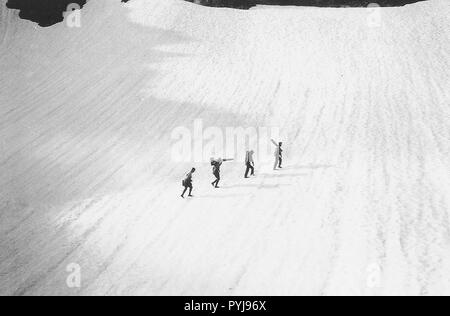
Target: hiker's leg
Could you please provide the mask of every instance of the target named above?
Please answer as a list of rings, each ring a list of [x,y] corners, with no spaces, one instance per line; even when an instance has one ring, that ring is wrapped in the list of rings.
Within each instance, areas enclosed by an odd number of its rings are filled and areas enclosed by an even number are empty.
[[[221,180],[220,175],[221,174],[217,174],[216,187],[218,187],[220,180]]]
[[[248,178],[248,174],[250,170],[251,167],[249,163],[247,163],[246,167],[245,178]]]
[[[216,178],[216,180],[212,182],[213,187],[214,186],[217,186],[218,184],[218,182],[219,178],[217,173],[214,173],[214,175]]]
[[[282,168],[282,164],[283,160],[281,156],[279,159],[279,166],[277,167]]]
[[[188,188],[189,187],[185,187],[183,192],[181,196],[184,197],[185,194]]]
[[[255,173],[255,169],[254,166],[250,165],[251,173],[251,174],[253,177]]]

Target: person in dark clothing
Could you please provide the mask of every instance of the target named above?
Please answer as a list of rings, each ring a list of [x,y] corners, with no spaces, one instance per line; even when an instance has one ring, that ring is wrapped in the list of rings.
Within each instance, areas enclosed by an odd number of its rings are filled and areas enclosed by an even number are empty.
[[[246,159],[245,164],[246,162],[246,167],[245,178],[249,178],[250,177],[248,175],[251,170],[251,176],[254,176],[255,174],[255,165],[253,157],[254,153],[254,152],[252,149],[251,151],[247,151],[246,155]]]
[[[216,180],[211,183],[213,187],[218,188],[220,187],[218,186],[221,179],[220,174],[220,168],[223,162],[230,161],[234,160],[232,159],[223,159],[221,158],[217,159],[211,158],[211,164],[213,167],[213,175],[215,176]]]
[[[189,197],[193,197],[192,193],[193,187],[193,181],[192,177],[196,170],[195,168],[192,168],[191,172],[188,173],[182,183],[184,187],[184,190],[181,196],[183,198],[188,189],[189,189]]]
[[[279,148],[279,163],[278,168],[280,169],[284,168],[282,167],[283,161],[283,151],[282,147],[283,143],[281,142],[280,141]]]
[[[277,167],[281,169],[282,168],[283,156],[283,151],[282,147],[283,143],[281,142],[280,142],[277,144],[272,138],[272,143],[276,146],[276,150],[274,154],[275,156],[274,170],[278,169],[277,168]]]

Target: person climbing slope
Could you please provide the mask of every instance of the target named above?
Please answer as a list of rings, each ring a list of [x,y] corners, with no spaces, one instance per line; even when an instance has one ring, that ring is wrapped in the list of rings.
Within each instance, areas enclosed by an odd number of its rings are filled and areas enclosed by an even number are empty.
[[[251,176],[254,176],[255,174],[255,163],[253,158],[254,152],[255,151],[251,150],[246,152],[246,158],[245,162],[246,166],[245,178],[249,178],[250,177],[248,175],[251,170]]]
[[[221,158],[217,159],[211,158],[211,164],[213,167],[213,175],[214,175],[216,179],[215,181],[211,183],[213,187],[218,188],[220,187],[218,186],[221,179],[220,174],[220,168],[223,162],[231,161],[234,159],[223,159]]]
[[[184,186],[184,190],[181,196],[183,198],[188,189],[189,189],[189,197],[193,197],[192,193],[193,187],[193,181],[192,177],[196,170],[195,168],[192,168],[191,172],[187,173],[185,178],[182,182],[183,186]]]
[[[277,170],[277,167],[281,169],[282,168],[283,156],[283,151],[282,147],[283,143],[281,142],[278,143],[278,145],[272,138],[271,142],[276,146],[275,154],[274,152],[275,158],[274,169],[272,170]]]

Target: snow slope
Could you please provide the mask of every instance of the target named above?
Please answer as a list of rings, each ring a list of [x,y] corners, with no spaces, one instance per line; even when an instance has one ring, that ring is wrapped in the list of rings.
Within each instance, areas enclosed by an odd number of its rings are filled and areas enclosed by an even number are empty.
[[[448,1],[436,0],[373,12],[366,9],[258,8],[248,11],[206,8],[175,0],[134,0],[123,6],[119,0],[91,0],[81,12],[82,28],[70,28],[61,23],[45,30],[18,18],[16,12],[4,9],[5,0],[0,0],[0,277],[0,294],[53,295],[131,294],[232,295],[334,295],[450,294],[450,171],[450,9]],[[286,170],[272,173],[269,163],[260,166],[257,179],[242,180],[243,166],[239,161],[223,166],[223,189],[212,190],[209,164],[175,163],[171,160],[171,133],[179,126],[190,127],[195,119],[202,119],[207,126],[280,126],[286,145]],[[197,168],[195,198],[189,201],[179,199],[181,176],[195,164]],[[67,266],[73,262],[81,267],[82,281],[81,288],[66,287]],[[380,19],[375,27],[370,21],[375,13]]]

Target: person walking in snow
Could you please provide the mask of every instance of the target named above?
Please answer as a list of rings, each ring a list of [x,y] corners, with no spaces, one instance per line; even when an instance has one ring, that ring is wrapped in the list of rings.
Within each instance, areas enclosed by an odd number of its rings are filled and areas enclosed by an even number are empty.
[[[192,168],[191,172],[188,173],[185,178],[182,182],[183,186],[184,186],[184,190],[181,196],[184,200],[184,196],[188,189],[189,189],[189,197],[193,197],[192,193],[193,187],[193,181],[192,177],[196,170],[195,168]]]
[[[245,160],[246,167],[245,178],[249,178],[250,177],[248,175],[251,170],[251,176],[254,176],[255,174],[255,163],[253,158],[254,152],[255,151],[251,150],[246,152],[246,162]]]
[[[277,167],[281,169],[282,168],[283,156],[283,151],[282,147],[283,143],[281,142],[280,142],[277,144],[272,138],[271,142],[276,146],[275,154],[274,152],[275,157],[274,170],[277,170]]]
[[[223,159],[221,158],[217,159],[211,158],[211,165],[213,168],[213,175],[214,175],[216,179],[215,181],[211,183],[213,187],[218,188],[220,187],[218,186],[221,179],[220,174],[220,168],[223,162],[231,161],[234,159]]]

